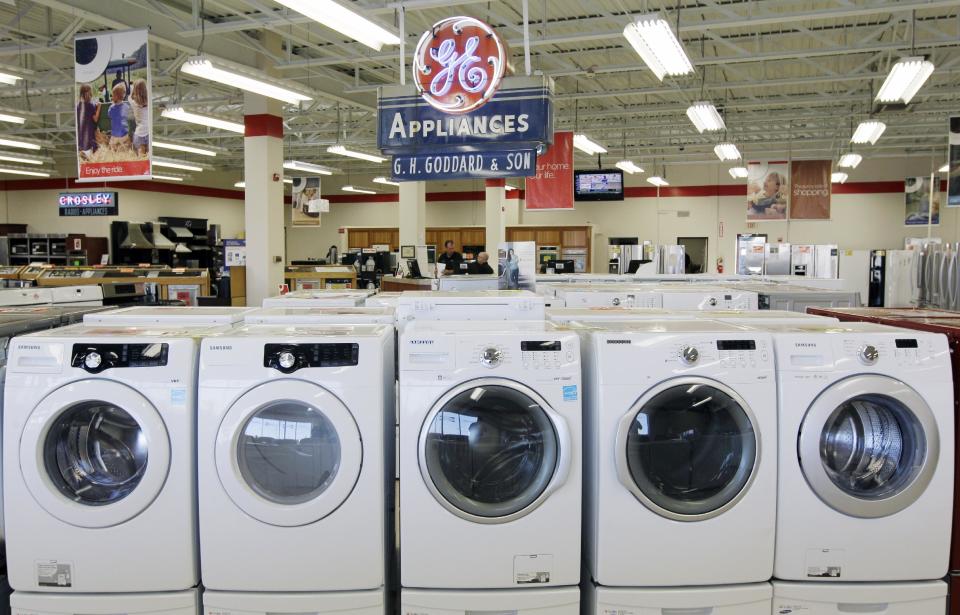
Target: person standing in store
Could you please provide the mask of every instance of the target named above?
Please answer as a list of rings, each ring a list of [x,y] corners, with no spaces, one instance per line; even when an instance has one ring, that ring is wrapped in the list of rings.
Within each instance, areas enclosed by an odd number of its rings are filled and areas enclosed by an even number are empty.
[[[462,261],[462,255],[454,250],[454,243],[451,239],[444,242],[444,251],[437,260],[437,262],[445,265],[443,275],[450,275],[459,272]]]
[[[477,257],[476,261],[471,268],[470,273],[477,274],[493,274],[494,271],[489,263],[489,254],[486,252],[480,252]]]

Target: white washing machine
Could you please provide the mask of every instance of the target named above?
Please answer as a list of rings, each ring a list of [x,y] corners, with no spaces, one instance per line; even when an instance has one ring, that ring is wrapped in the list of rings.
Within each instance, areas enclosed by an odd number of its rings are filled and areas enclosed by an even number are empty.
[[[581,473],[581,387],[579,337],[574,333],[544,322],[514,322],[495,325],[488,322],[418,322],[401,337],[400,364],[400,427],[401,585],[406,588],[478,590],[506,588],[502,594],[552,586],[576,586],[580,581]],[[459,601],[467,612],[508,607],[478,607]],[[463,592],[464,599],[475,594]]]
[[[758,296],[756,292],[731,288],[700,286],[696,287],[692,285],[688,288],[677,287],[663,288],[659,289],[662,299],[661,308],[673,310],[758,310]]]
[[[943,615],[947,610],[947,584],[941,581],[902,583],[836,583],[832,584],[773,581],[773,613],[780,615],[834,615],[854,613],[866,613],[886,615]]]
[[[268,592],[309,592],[370,590],[382,598],[387,550],[392,551],[392,520],[386,509],[393,504],[394,389],[394,328],[385,326],[248,325],[202,342],[199,391],[199,510],[202,577],[206,589],[265,593],[255,599],[273,605],[267,612],[284,611],[282,595],[268,596]],[[316,592],[310,600],[322,604],[322,596]],[[360,595],[360,605],[370,596]]]
[[[786,580],[823,581],[904,581],[942,578],[947,572],[952,514],[954,459],[953,393],[949,350],[945,336],[864,323],[843,323],[839,325],[764,327],[773,332],[778,364],[780,422],[779,493],[775,577]]]
[[[88,325],[132,326],[150,327],[156,325],[165,325],[186,327],[226,326],[242,322],[245,315],[257,308],[237,307],[202,307],[180,306],[135,306],[91,313],[84,316],[84,323]]]
[[[389,292],[379,292],[366,298],[364,305],[367,307],[384,307],[396,309],[398,305],[400,296],[403,292],[395,291]]]
[[[401,604],[400,615],[580,615],[581,611],[580,591],[577,587],[564,588],[530,589],[522,592],[514,591],[507,592],[486,590],[470,591],[418,590],[403,588],[400,593]]]
[[[611,588],[587,583],[584,595],[584,615],[770,615],[773,591],[769,583],[708,587],[662,588],[639,589],[635,588]]]
[[[316,594],[306,593],[282,593],[274,595],[238,592],[224,592],[205,590],[203,596],[203,615],[385,615],[385,598],[383,590],[370,592],[329,592],[320,597]]]
[[[13,306],[41,305],[53,303],[53,298],[52,291],[48,288],[26,287],[25,288],[7,289],[0,290],[0,306]]]
[[[277,325],[290,324],[380,324],[393,325],[395,321],[395,312],[393,308],[379,307],[274,307],[256,309],[246,314],[244,320],[246,324],[273,324]]]
[[[196,385],[198,337],[223,332],[224,328],[111,327],[77,325],[16,337],[11,344],[4,395],[3,462],[8,574],[14,590],[44,592],[111,593],[176,591],[193,587],[199,582],[195,520],[191,512],[196,505],[195,457]]]
[[[88,306],[99,306],[103,304],[103,292],[102,287],[98,284],[91,285],[60,287],[50,287],[52,303],[59,305]]]
[[[279,296],[264,298],[262,307],[306,307],[317,306],[340,307],[357,307],[365,305],[366,300],[375,294],[376,290],[364,289],[313,289],[309,290],[295,290]]]
[[[11,615],[116,615],[121,613],[125,615],[199,615],[199,594],[196,589],[186,591],[165,593],[68,595],[16,592],[10,597]]]
[[[610,284],[608,285],[584,285],[563,287],[556,289],[556,297],[568,308],[609,307],[638,308],[662,308],[662,295],[651,286]]]
[[[544,321],[544,298],[529,291],[522,290],[506,291],[447,292],[431,291],[407,291],[399,298],[397,310],[397,324],[401,329],[414,320],[437,321]]]
[[[773,345],[770,335],[723,323],[702,320],[613,323],[609,329],[589,331],[584,351],[586,404],[585,417],[585,560],[593,580],[600,585],[620,587],[660,587],[751,583],[769,580],[773,569],[777,488],[777,394]]]

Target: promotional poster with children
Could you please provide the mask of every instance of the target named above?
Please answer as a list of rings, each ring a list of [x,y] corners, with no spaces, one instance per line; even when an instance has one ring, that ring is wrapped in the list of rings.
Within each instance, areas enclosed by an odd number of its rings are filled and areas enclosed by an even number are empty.
[[[747,220],[752,222],[761,221],[782,221],[787,219],[790,192],[789,181],[788,163],[753,162],[748,165],[747,192]]]
[[[147,29],[79,36],[75,41],[75,91],[78,163],[78,181],[150,179],[151,175],[151,138],[152,132],[151,85]]]

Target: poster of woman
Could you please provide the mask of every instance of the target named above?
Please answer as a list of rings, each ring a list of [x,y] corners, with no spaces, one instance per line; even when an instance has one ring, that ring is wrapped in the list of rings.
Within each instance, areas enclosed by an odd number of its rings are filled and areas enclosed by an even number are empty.
[[[498,288],[502,290],[535,290],[536,282],[536,262],[535,258],[536,246],[535,242],[505,242],[498,245]]]
[[[320,177],[298,177],[293,179],[292,196],[292,202],[293,206],[291,220],[292,226],[308,226],[320,228],[321,224],[321,214],[326,204],[326,210],[329,211],[327,202],[320,198]]]
[[[925,176],[911,177],[905,180],[905,225],[909,226],[926,225],[939,225],[940,195],[939,190],[931,194],[930,177]]]
[[[79,36],[75,41],[75,86],[78,181],[150,179],[151,175],[151,144],[152,122],[150,65],[146,29]]]
[[[781,221],[786,220],[790,193],[788,163],[755,162],[748,165],[747,191],[747,221]]]

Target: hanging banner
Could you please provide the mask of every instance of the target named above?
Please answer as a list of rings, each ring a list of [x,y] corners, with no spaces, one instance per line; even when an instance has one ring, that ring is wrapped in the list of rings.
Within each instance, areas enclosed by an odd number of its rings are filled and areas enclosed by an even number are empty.
[[[574,209],[574,175],[573,132],[559,132],[554,135],[554,142],[538,160],[536,167],[536,175],[527,179],[525,187],[525,210]]]
[[[537,266],[536,257],[536,242],[508,242],[500,243],[498,247],[498,289],[503,290],[526,290],[535,291]]]
[[[329,201],[320,198],[320,177],[299,177],[293,178],[292,193],[292,205],[291,222],[292,226],[302,226],[319,228],[321,224],[321,213],[329,210]]]
[[[948,180],[948,194],[947,207],[960,207],[960,116],[955,116],[950,118],[949,133],[949,158],[948,162],[949,168],[947,182]]]
[[[147,29],[78,36],[75,40],[75,74],[76,134],[79,182],[151,179],[152,94]]]
[[[921,177],[910,177],[905,180],[905,225],[910,226],[927,225],[939,225],[940,191],[931,192],[930,176]]]
[[[392,180],[397,181],[414,181],[444,179],[495,178],[512,177],[526,177],[534,174],[537,164],[537,152],[532,149],[517,150],[458,152],[440,152],[404,155],[394,155],[392,161]]]
[[[789,214],[791,219],[804,220],[827,220],[831,219],[832,169],[832,161],[828,160],[821,161],[794,161],[791,166],[790,181],[792,188]]]
[[[790,195],[789,184],[789,170],[787,162],[751,162],[748,166],[747,191],[747,220],[752,222],[759,221],[786,221]]]

